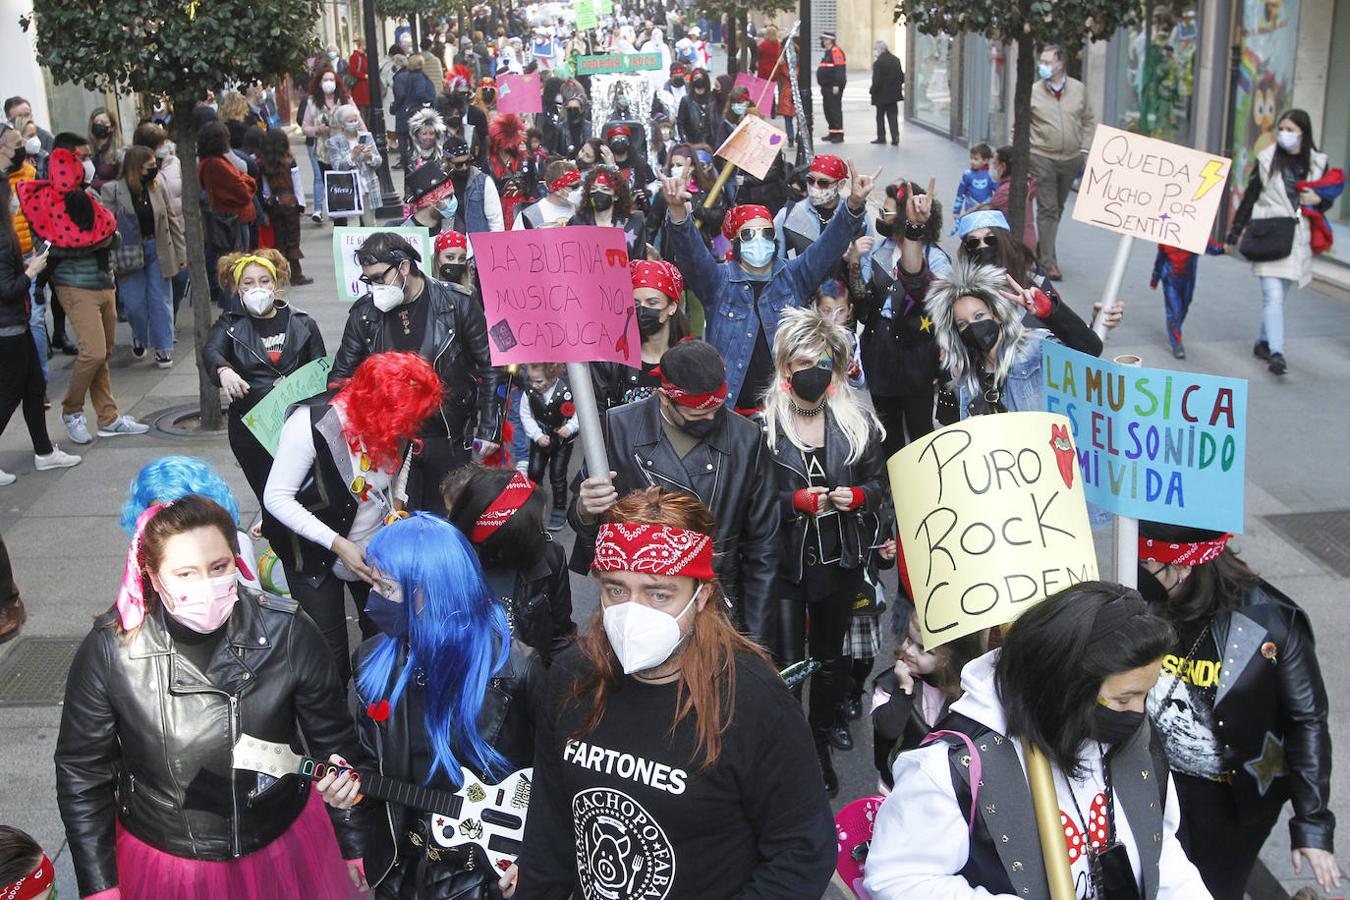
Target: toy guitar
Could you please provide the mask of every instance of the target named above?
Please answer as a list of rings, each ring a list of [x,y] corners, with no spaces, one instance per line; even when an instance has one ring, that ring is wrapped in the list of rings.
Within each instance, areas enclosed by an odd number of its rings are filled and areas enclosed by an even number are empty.
[[[384,777],[377,772],[360,771],[362,794],[430,814],[430,838],[438,847],[449,848],[473,842],[485,851],[493,865],[503,870],[515,861],[521,850],[532,783],[532,767],[513,772],[498,784],[488,784],[466,769],[462,769],[463,787],[453,793]],[[233,768],[265,773],[276,778],[295,775],[319,780],[331,771],[341,771],[341,767],[297,754],[286,744],[270,742],[242,734],[233,751]]]

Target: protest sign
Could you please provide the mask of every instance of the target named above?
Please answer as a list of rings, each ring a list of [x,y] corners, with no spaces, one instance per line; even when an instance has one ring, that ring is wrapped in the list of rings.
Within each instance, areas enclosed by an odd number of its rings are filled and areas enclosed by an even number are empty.
[[[1072,218],[1125,235],[1204,253],[1231,164],[1228,158],[1098,124],[1081,180]]]
[[[579,31],[595,29],[598,24],[594,0],[576,0],[574,5],[575,15],[575,26]]]
[[[613,15],[613,4],[612,0],[596,0],[596,10],[599,15]]]
[[[639,365],[640,341],[623,229],[594,226],[575,226],[566,228],[480,233],[473,237],[487,323],[492,364],[499,366],[528,363],[610,361],[632,366]]]
[[[772,82],[748,73],[738,73],[734,83],[736,87],[746,87],[749,93],[750,101],[756,104],[764,117],[771,118],[773,113],[773,105],[776,93]]]
[[[764,120],[753,116],[742,118],[740,123],[717,150],[717,155],[759,179],[764,179],[778,155],[787,144],[786,133]]]
[[[901,547],[925,649],[930,649],[979,630],[1010,622],[1035,603],[1075,583],[1097,579],[1098,571],[1081,478],[1077,477],[1068,419],[1040,411],[972,417],[920,438],[892,456],[888,464]]]
[[[578,56],[575,61],[576,75],[610,74],[657,70],[662,68],[661,55],[655,52],[627,54],[609,54]],[[578,21],[578,28],[582,27]]]
[[[1086,499],[1120,516],[1237,533],[1243,531],[1247,386],[1246,380],[1167,370],[1126,366],[1093,357],[1048,341],[1042,343],[1046,409],[1070,418]]]
[[[498,78],[498,112],[502,114],[512,113],[521,114],[542,113],[542,88],[539,73],[507,74]]]
[[[388,228],[366,227],[335,227],[333,231],[333,252],[339,299],[349,302],[353,302],[369,293],[369,288],[358,280],[363,271],[355,258],[355,252],[369,235],[377,232],[401,234],[422,254],[420,266],[425,272],[433,270],[432,243],[427,229],[416,227],[396,227]]]
[[[324,186],[327,211],[330,217],[359,216],[363,213],[359,174],[355,171],[343,171],[329,170],[324,173]]]
[[[325,357],[313,361],[298,369],[277,383],[268,394],[244,416],[243,423],[272,456],[276,455],[280,433],[284,424],[287,410],[291,405],[320,394],[327,389],[329,374],[333,366],[333,358]]]

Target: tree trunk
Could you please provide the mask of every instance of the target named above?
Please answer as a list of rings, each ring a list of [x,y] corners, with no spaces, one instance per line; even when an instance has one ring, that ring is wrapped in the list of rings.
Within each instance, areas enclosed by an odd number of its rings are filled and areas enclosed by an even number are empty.
[[[204,233],[196,166],[197,127],[192,114],[196,101],[179,97],[174,100],[173,119],[174,135],[181,163],[184,228],[190,276],[189,295],[194,320],[193,341],[199,374],[200,429],[204,432],[221,430],[223,424],[220,400],[220,389],[210,380],[203,353],[213,323],[210,281],[214,274],[206,270]]]
[[[1021,239],[1027,213],[1027,182],[1029,171],[1031,102],[1031,92],[1035,84],[1035,44],[1032,36],[1025,33],[1019,36],[1017,43],[1017,59],[1014,104],[1013,155],[1010,178],[1009,211],[1009,224],[1014,238]]]

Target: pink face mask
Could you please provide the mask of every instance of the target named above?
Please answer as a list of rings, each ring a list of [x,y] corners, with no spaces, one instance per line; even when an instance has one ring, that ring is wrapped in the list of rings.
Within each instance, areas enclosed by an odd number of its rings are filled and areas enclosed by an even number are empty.
[[[204,634],[212,633],[226,622],[237,600],[237,587],[236,572],[200,581],[163,580],[162,594],[167,592],[172,601],[172,609],[165,603],[165,612],[191,630]]]

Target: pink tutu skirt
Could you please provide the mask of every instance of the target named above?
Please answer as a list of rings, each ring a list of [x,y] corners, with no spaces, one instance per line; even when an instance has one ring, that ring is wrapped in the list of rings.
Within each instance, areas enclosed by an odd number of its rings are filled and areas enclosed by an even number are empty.
[[[283,835],[261,850],[229,862],[201,861],[175,856],[146,844],[117,824],[116,855],[122,897],[149,900],[287,900],[293,898],[345,900],[361,896],[351,884],[326,807],[313,790],[301,815]]]

